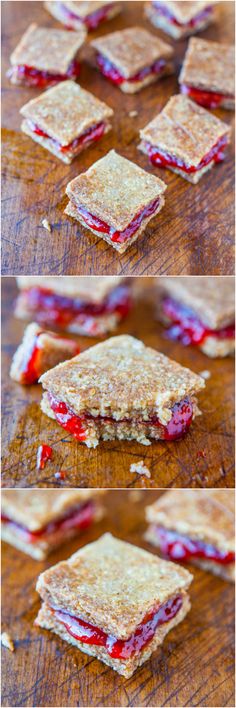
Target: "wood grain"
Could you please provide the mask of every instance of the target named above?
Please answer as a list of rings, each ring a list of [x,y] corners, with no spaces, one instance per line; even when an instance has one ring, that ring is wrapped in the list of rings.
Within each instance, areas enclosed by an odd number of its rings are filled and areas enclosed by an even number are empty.
[[[17,292],[14,278],[2,278],[3,356],[3,381],[2,482],[3,486],[18,487],[32,486],[133,487],[151,486],[160,487],[187,487],[206,486],[234,487],[234,366],[232,358],[212,360],[194,348],[185,348],[163,338],[163,329],[155,320],[154,307],[148,302],[137,302],[133,311],[116,333],[128,333],[141,339],[147,344],[163,352],[183,365],[198,373],[207,369],[211,375],[206,382],[206,389],[199,396],[199,404],[203,414],[194,421],[188,434],[183,440],[174,442],[159,442],[147,447],[136,442],[114,441],[101,443],[95,450],[78,443],[54,422],[42,413],[39,407],[42,393],[41,386],[24,387],[12,381],[9,376],[11,358],[22,337],[25,323],[13,318],[13,302]],[[36,469],[36,458],[38,446],[43,443],[51,445],[53,449],[53,457],[42,472]],[[143,459],[151,473],[151,479],[130,472],[130,464]],[[83,350],[99,340],[80,337],[77,341]],[[142,279],[142,286],[145,282],[148,293],[150,279]],[[55,477],[62,471],[65,479]]]
[[[147,124],[163,107],[171,95],[179,91],[177,79],[188,41],[174,43],[175,51],[176,74],[134,95],[124,95],[84,62],[82,69],[80,84],[105,101],[115,110],[113,130],[103,139],[85,152],[68,167],[20,132],[19,108],[41,91],[11,86],[4,74],[9,66],[9,56],[29,23],[35,21],[44,26],[60,26],[44,9],[42,2],[3,2],[2,6],[3,14],[3,125],[2,162],[3,170],[2,241],[3,247],[2,274],[130,274],[134,275],[161,274],[232,274],[234,270],[234,173],[233,145],[229,150],[224,163],[216,167],[203,178],[197,186],[193,186],[167,170],[155,169],[150,166],[147,158],[137,150],[139,129]],[[63,213],[68,200],[64,192],[69,180],[85,170],[112,148],[116,148],[121,154],[164,179],[168,186],[165,207],[143,236],[122,256],[100,239],[95,238]],[[150,29],[155,34],[159,34],[143,17],[143,2],[123,2],[123,14],[99,29],[98,35],[138,23]],[[219,9],[219,22],[202,33],[203,37],[224,42],[233,42],[234,18],[234,2],[221,2]],[[233,112],[219,110],[215,113],[227,123],[233,123]],[[46,216],[53,227],[52,234],[47,233],[41,223]],[[137,111],[137,117],[130,117],[130,111]]]
[[[6,648],[2,652],[2,705],[7,706],[209,706],[234,706],[234,639],[233,635],[234,599],[233,587],[210,574],[191,567],[194,577],[190,590],[192,608],[185,620],[168,635],[164,643],[143,666],[128,680],[120,676],[103,664],[70,646],[48,631],[33,626],[41,602],[35,590],[37,575],[51,565],[67,557],[81,546],[95,539],[108,530],[118,537],[155,552],[144,540],[144,507],[156,499],[160,492],[148,490],[138,492],[113,490],[105,500],[107,515],[99,525],[85,532],[81,538],[67,544],[50,556],[47,562],[37,562],[3,543],[2,593],[3,601],[2,631],[8,631],[15,644],[15,651],[12,655]],[[134,495],[140,495],[139,501],[135,501]]]

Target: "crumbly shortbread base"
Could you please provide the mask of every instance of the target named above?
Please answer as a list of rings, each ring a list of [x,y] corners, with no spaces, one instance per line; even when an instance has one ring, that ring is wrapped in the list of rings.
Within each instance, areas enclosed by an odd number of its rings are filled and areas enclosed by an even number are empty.
[[[60,3],[53,1],[55,2],[44,2],[46,8],[51,15],[65,26],[67,27],[69,26],[75,30],[81,29],[81,24],[86,24],[82,20],[78,19],[78,20],[71,18],[66,19],[64,13],[60,9]],[[112,19],[121,12],[121,7],[118,3],[111,7],[105,18],[101,23],[108,21]]]
[[[118,88],[125,93],[133,94],[152,84],[173,73],[174,69],[172,62],[167,62],[165,68],[165,69],[158,74],[151,74],[147,76],[143,79],[139,81],[125,81],[119,85],[118,83]]]
[[[189,28],[180,27],[168,21],[168,19],[163,16],[159,15],[152,6],[149,2],[145,8],[145,13],[147,17],[153,25],[157,28],[162,30],[170,36],[175,39],[180,40],[189,36],[196,34],[204,29],[212,22],[212,18],[206,19],[200,22],[192,28],[188,27]]]
[[[219,339],[213,336],[208,336],[204,341],[199,347],[201,351],[209,357],[212,358],[231,356],[233,356],[235,349],[235,340],[233,336],[232,339],[227,338],[225,339]]]
[[[163,168],[160,166],[156,165],[157,168],[163,169],[167,169],[179,175],[184,179],[188,181],[193,184],[197,184],[203,175],[211,169],[214,165],[214,159],[211,162],[200,170],[194,173],[189,173],[189,174],[184,172],[180,169],[171,166],[167,166]],[[138,147],[139,150],[150,158],[146,149],[145,145],[145,141],[141,141]],[[156,166],[152,163],[154,168]]]
[[[59,621],[55,617],[46,603],[43,603],[41,608],[35,621],[36,625],[54,632],[62,639],[68,643],[73,645],[84,653],[93,656],[103,662],[122,675],[129,678],[139,666],[146,662],[159,645],[163,643],[165,637],[171,629],[179,624],[185,617],[191,607],[188,595],[183,592],[183,603],[181,608],[175,617],[170,621],[157,629],[155,636],[149,644],[140,654],[133,657],[126,661],[112,658],[107,653],[105,648],[86,644],[77,640],[70,635]]]
[[[159,196],[159,205],[155,212],[150,216],[143,220],[139,228],[133,235],[133,236],[123,243],[116,243],[112,241],[109,237],[109,235],[98,232],[89,227],[83,220],[81,216],[78,215],[78,211],[75,205],[70,201],[69,202],[64,212],[64,213],[73,218],[77,220],[84,228],[92,233],[96,237],[104,240],[116,250],[120,253],[124,253],[138,238],[145,230],[147,225],[151,220],[155,218],[165,204],[165,200],[163,196]]]
[[[43,137],[30,130],[27,120],[23,120],[21,127],[22,132],[23,132],[30,137],[36,142],[46,149],[66,164],[70,164],[78,155],[90,146],[94,142],[93,139],[85,144],[86,145],[79,146],[76,152],[68,150],[66,153],[59,150],[53,141],[53,140]],[[111,129],[111,124],[105,122],[105,126],[103,135],[101,138]]]

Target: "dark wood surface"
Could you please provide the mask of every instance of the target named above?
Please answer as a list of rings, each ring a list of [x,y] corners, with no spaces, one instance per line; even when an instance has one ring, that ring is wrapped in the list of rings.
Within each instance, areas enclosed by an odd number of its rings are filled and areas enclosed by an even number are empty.
[[[182,441],[154,443],[148,447],[135,442],[115,441],[103,442],[95,449],[89,449],[84,445],[78,443],[40,410],[41,386],[23,387],[9,379],[10,360],[21,339],[26,323],[13,318],[13,303],[17,292],[14,278],[2,278],[3,311],[3,321],[3,386],[2,485],[9,487],[45,486],[128,487],[153,486],[157,487],[234,486],[234,364],[231,358],[211,360],[195,348],[186,348],[163,338],[163,328],[155,320],[155,310],[149,301],[136,304],[133,311],[116,332],[134,335],[197,373],[207,370],[212,374],[206,382],[206,388],[199,396],[199,405],[203,415],[196,418],[187,436]],[[36,458],[38,446],[42,443],[50,444],[53,449],[53,457],[42,472],[36,469]],[[143,459],[151,473],[151,479],[130,472],[130,465]],[[77,338],[82,349],[96,343],[97,339]],[[64,474],[62,479],[55,477],[61,470]],[[147,293],[150,279],[142,279],[142,284],[148,282]]]
[[[171,95],[178,92],[177,79],[188,41],[175,42],[160,32],[161,36],[174,45],[176,71],[174,75],[134,95],[125,95],[84,62],[80,81],[82,85],[107,102],[115,111],[113,130],[93,147],[89,148],[68,167],[21,132],[19,110],[24,103],[40,94],[38,90],[12,86],[4,76],[9,64],[9,56],[30,22],[35,21],[44,26],[62,27],[44,10],[42,2],[10,2],[1,2],[3,13],[3,129],[2,158],[3,176],[2,241],[3,247],[2,274],[131,274],[135,275],[160,274],[232,274],[234,267],[233,247],[234,241],[234,206],[233,145],[227,152],[225,162],[215,167],[195,187],[167,170],[151,168],[147,158],[136,149],[139,140],[138,133],[163,107]],[[165,206],[160,215],[141,238],[122,256],[100,239],[95,238],[63,213],[68,200],[64,193],[68,181],[86,169],[114,147],[123,155],[164,180],[168,186]],[[143,18],[143,2],[124,2],[122,15],[99,29],[99,35],[139,23],[158,35],[157,30]],[[202,37],[224,42],[233,42],[234,22],[233,16],[234,2],[220,2],[219,22],[202,33]],[[231,111],[217,110],[216,114],[227,123],[233,123],[234,115]],[[50,235],[40,224],[46,216],[54,229]],[[129,112],[138,111],[137,117],[130,117]]]
[[[102,533],[109,530],[115,535],[155,553],[154,549],[144,541],[143,534],[146,526],[144,520],[144,507],[155,499],[160,492],[148,490],[137,491],[127,490],[122,492],[112,490],[104,501],[108,514],[100,524],[86,531],[81,538],[65,545],[44,562],[38,562],[3,543],[2,566],[2,598],[3,602],[2,631],[8,631],[15,644],[15,652],[11,653],[6,649],[2,649],[2,705],[7,706],[212,706],[234,706],[234,597],[233,586],[207,573],[191,567],[194,577],[190,590],[192,608],[184,621],[167,636],[164,643],[140,669],[129,679],[120,676],[105,665],[64,642],[48,631],[34,627],[34,621],[40,606],[40,600],[35,590],[37,575],[51,565],[71,555],[78,547],[98,538]],[[133,497],[139,494],[139,502]]]

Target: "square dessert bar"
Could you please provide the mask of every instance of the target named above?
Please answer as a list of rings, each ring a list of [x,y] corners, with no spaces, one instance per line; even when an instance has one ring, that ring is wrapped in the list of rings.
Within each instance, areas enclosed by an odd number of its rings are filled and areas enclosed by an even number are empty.
[[[99,521],[103,514],[98,498],[104,493],[99,490],[52,490],[46,489],[40,490],[36,489],[22,490],[3,490],[1,497],[1,534],[3,540],[38,560],[43,560],[53,550],[88,527],[95,521]]]
[[[229,126],[185,96],[177,95],[171,97],[163,109],[145,128],[140,131],[141,142],[138,148],[147,155],[154,166],[168,168],[193,184],[198,183],[202,176],[216,164],[224,159],[224,148],[228,145],[231,131]]]
[[[173,48],[162,40],[140,27],[133,27],[112,33],[96,39],[91,42],[91,46],[96,50],[96,62],[97,66],[103,75],[110,80],[124,92],[129,93],[134,93],[163,77],[170,74],[174,71],[172,60],[173,56]]]
[[[25,118],[21,126],[22,131],[28,135],[35,141],[55,155],[64,162],[68,164],[84,149],[97,141],[110,130],[111,126],[109,120],[113,115],[113,110],[104,103],[72,81],[67,81],[48,90],[22,107],[20,112]]]
[[[75,341],[63,338],[49,331],[45,331],[36,323],[29,324],[24,333],[23,340],[14,354],[10,370],[10,375],[12,379],[24,385],[36,383],[41,375],[58,364],[80,353],[78,345]]]
[[[227,109],[234,109],[235,105],[235,69],[234,48],[233,46],[205,40],[198,38],[192,38],[189,42],[179,79],[181,93],[187,95],[199,104],[207,108],[216,108],[221,107]]]
[[[166,493],[150,506],[146,507],[146,519],[149,525],[145,538],[153,545],[159,548],[164,556],[171,560],[177,561],[190,562],[227,580],[234,581],[235,569],[235,537],[234,524],[235,513],[234,490],[211,490],[172,490]]]
[[[78,220],[82,226],[91,231],[93,235],[103,239],[122,254],[144,232],[149,221],[157,215],[164,205],[164,193],[166,186],[161,180],[148,173],[134,163],[111,150],[107,155],[96,162],[85,172],[76,177],[67,185],[66,192],[70,200],[64,213]]]
[[[170,339],[179,341],[186,346],[191,345],[196,346],[210,357],[223,357],[234,353],[235,347],[235,308],[234,277],[190,277],[165,277],[157,279],[157,297],[158,301],[157,310],[158,317],[167,327],[166,336]]]
[[[42,325],[49,325],[66,331],[88,336],[101,336],[115,329],[118,324],[128,315],[132,307],[132,279],[118,276],[92,276],[88,277],[76,276],[66,276],[62,278],[57,276],[19,276],[17,280],[20,291],[16,304],[15,316],[24,319],[34,319]]]
[[[103,22],[114,18],[121,10],[121,3],[110,0],[96,1],[91,0],[75,2],[60,2],[56,0],[50,2],[45,2],[44,5],[51,15],[61,22],[69,29],[77,30],[81,27],[81,23],[90,31],[94,30]]]
[[[164,561],[142,549],[118,539],[107,533],[91,544],[85,546],[67,560],[47,570],[39,576],[36,588],[42,598],[43,603],[35,623],[39,626],[53,631],[63,639],[87,654],[95,657],[126,677],[131,677],[135,670],[145,662],[162,642],[169,631],[183,620],[190,608],[189,598],[187,590],[192,580],[192,575],[182,568],[172,563]]]
[[[175,440],[183,437],[198,412],[195,394],[206,386],[203,378],[193,373],[155,350],[145,346],[142,342],[128,335],[122,335],[107,340],[88,349],[77,357],[52,369],[41,377],[40,381],[46,391],[42,400],[42,409],[49,417],[53,418],[79,441],[84,443],[89,447],[96,447],[100,440],[136,440],[145,445],[151,444],[151,440]]]
[[[193,2],[189,0],[182,1],[174,0],[170,1],[162,0],[154,0],[151,2],[145,2],[145,13],[154,26],[162,30],[177,40],[198,32],[206,28],[214,19],[214,8],[215,2],[211,0],[202,1],[198,0]]]
[[[77,32],[72,35],[69,31],[40,27],[34,23],[29,26],[10,58],[12,67],[8,73],[11,83],[19,85],[23,85],[41,88],[68,79],[76,79],[80,73],[80,68],[77,58],[77,54],[85,40],[86,36],[86,31],[82,24]]]

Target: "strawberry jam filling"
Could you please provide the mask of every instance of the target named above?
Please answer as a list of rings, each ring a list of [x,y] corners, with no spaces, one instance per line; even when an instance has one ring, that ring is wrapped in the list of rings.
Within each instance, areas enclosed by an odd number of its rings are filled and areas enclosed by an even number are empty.
[[[69,79],[75,79],[79,77],[80,71],[80,67],[79,63],[75,60],[73,60],[65,74],[57,74],[51,73],[47,71],[37,69],[33,67],[26,65],[17,65],[17,78],[23,80],[26,85],[42,88],[51,84],[57,83]],[[8,74],[9,78],[15,72],[15,66],[9,70]]]
[[[119,70],[115,65],[110,62],[111,61],[102,55],[103,54],[98,53],[96,58],[97,64],[102,74],[107,78],[111,80],[114,84],[119,85],[125,82],[129,83],[142,81],[148,76],[152,74],[158,74],[162,72],[166,66],[166,62],[163,58],[156,61],[150,66],[144,68],[140,71],[131,77],[126,78]]]
[[[170,23],[182,28],[190,29],[196,27],[200,23],[209,18],[212,13],[212,8],[210,5],[206,8],[200,13],[199,13],[193,18],[185,23],[178,21],[168,8],[164,6],[164,4],[157,1],[153,0],[153,5],[158,14],[166,18]]]
[[[51,460],[52,454],[52,447],[49,446],[45,444],[43,444],[38,447],[37,456],[37,469],[44,469],[45,465],[50,458]]]
[[[39,540],[47,539],[51,535],[59,531],[64,532],[71,529],[78,529],[82,530],[88,527],[92,522],[94,518],[95,507],[93,502],[91,501],[83,505],[78,505],[72,508],[59,519],[51,522],[37,531],[31,531],[22,525],[12,520],[7,516],[3,514],[1,516],[1,522],[11,527],[18,536],[28,543],[35,543]]]
[[[116,659],[122,659],[127,660],[134,655],[141,652],[153,638],[158,627],[168,622],[175,617],[182,606],[182,599],[181,595],[177,595],[174,599],[172,598],[158,608],[152,611],[146,615],[143,621],[137,628],[135,632],[126,640],[117,639],[115,636],[109,635],[99,628],[83,620],[63,611],[51,608],[57,620],[64,625],[70,635],[74,637],[76,640],[87,644],[104,647],[109,656]]]
[[[224,101],[228,99],[230,100],[234,100],[234,96],[230,95],[226,95],[224,94],[211,91],[207,91],[183,84],[181,86],[181,93],[190,97],[197,103],[204,107],[213,109],[219,107]]]
[[[193,558],[207,559],[223,565],[229,564],[235,562],[235,553],[230,551],[222,551],[209,544],[197,539],[192,539],[175,531],[170,530],[166,528],[157,526],[156,528],[156,532],[162,553],[172,560],[187,560]]]
[[[60,2],[61,3],[57,3],[59,7],[60,13],[64,16],[67,26],[69,29],[73,28],[73,25],[68,24],[70,20],[80,22],[86,25],[89,31],[97,28],[101,22],[105,21],[109,15],[109,14],[115,3],[110,3],[101,8],[99,8],[94,12],[84,17],[80,17],[79,15],[74,13],[67,8],[64,4]]]
[[[20,367],[21,381],[22,384],[32,384],[37,382],[43,372],[42,369],[42,348],[38,345],[40,336],[44,333],[41,331],[34,336],[30,346],[28,350],[25,354],[22,362]],[[71,351],[71,355],[76,356],[75,355],[80,353],[80,350],[74,341],[74,352]],[[58,335],[50,332],[50,336],[54,339],[59,339]],[[66,344],[68,340],[63,340]],[[72,340],[70,340],[70,345],[72,345]]]
[[[169,297],[165,297],[162,302],[162,306],[164,314],[172,324],[166,333],[169,339],[180,341],[185,345],[202,345],[207,337],[213,337],[221,340],[234,338],[235,334],[235,325],[234,323],[218,330],[214,330],[207,327],[197,316],[192,309],[180,303]]]
[[[88,423],[92,421],[96,423],[112,423],[118,425],[122,423],[136,423],[151,427],[154,426],[161,428],[161,433],[162,439],[169,440],[176,440],[181,438],[187,432],[192,421],[193,413],[193,409],[191,401],[187,398],[175,404],[172,409],[172,416],[170,421],[164,426],[159,420],[157,416],[152,416],[148,421],[140,418],[136,420],[123,419],[118,421],[111,417],[107,416],[98,416],[94,417],[89,414],[78,416],[71,410],[67,404],[56,399],[51,392],[48,392],[48,398],[52,410],[58,423],[74,437],[81,442],[85,441],[87,437],[86,429]]]
[[[29,126],[30,130],[36,134],[46,138],[51,141],[60,152],[65,153],[69,151],[76,153],[83,147],[88,143],[95,142],[103,136],[106,126],[104,122],[101,122],[91,127],[87,130],[80,136],[76,138],[70,143],[67,145],[61,145],[58,141],[51,137],[36,124],[28,119],[27,122]]]
[[[89,212],[81,205],[76,205],[78,213],[89,228],[98,232],[107,234],[112,242],[123,243],[133,236],[133,235],[139,228],[144,220],[156,212],[160,202],[159,198],[157,198],[135,216],[128,226],[124,231],[118,231],[109,226],[108,224]]]
[[[143,144],[150,159],[151,163],[159,167],[170,167],[177,168],[184,173],[195,173],[211,163],[212,162],[218,163],[224,160],[225,154],[222,152],[228,143],[227,136],[222,136],[207,154],[205,155],[197,166],[188,165],[182,160],[169,153],[166,152],[152,145],[148,141]]]
[[[37,287],[33,287],[23,293],[27,301],[27,305],[32,315],[36,316],[39,322],[45,322],[62,328],[78,321],[80,325],[85,325],[89,321],[91,332],[96,323],[96,318],[103,316],[114,314],[122,318],[127,316],[131,308],[131,302],[130,287],[128,283],[123,283],[114,288],[100,304],[87,303],[77,298],[73,299],[56,294],[47,289]]]

